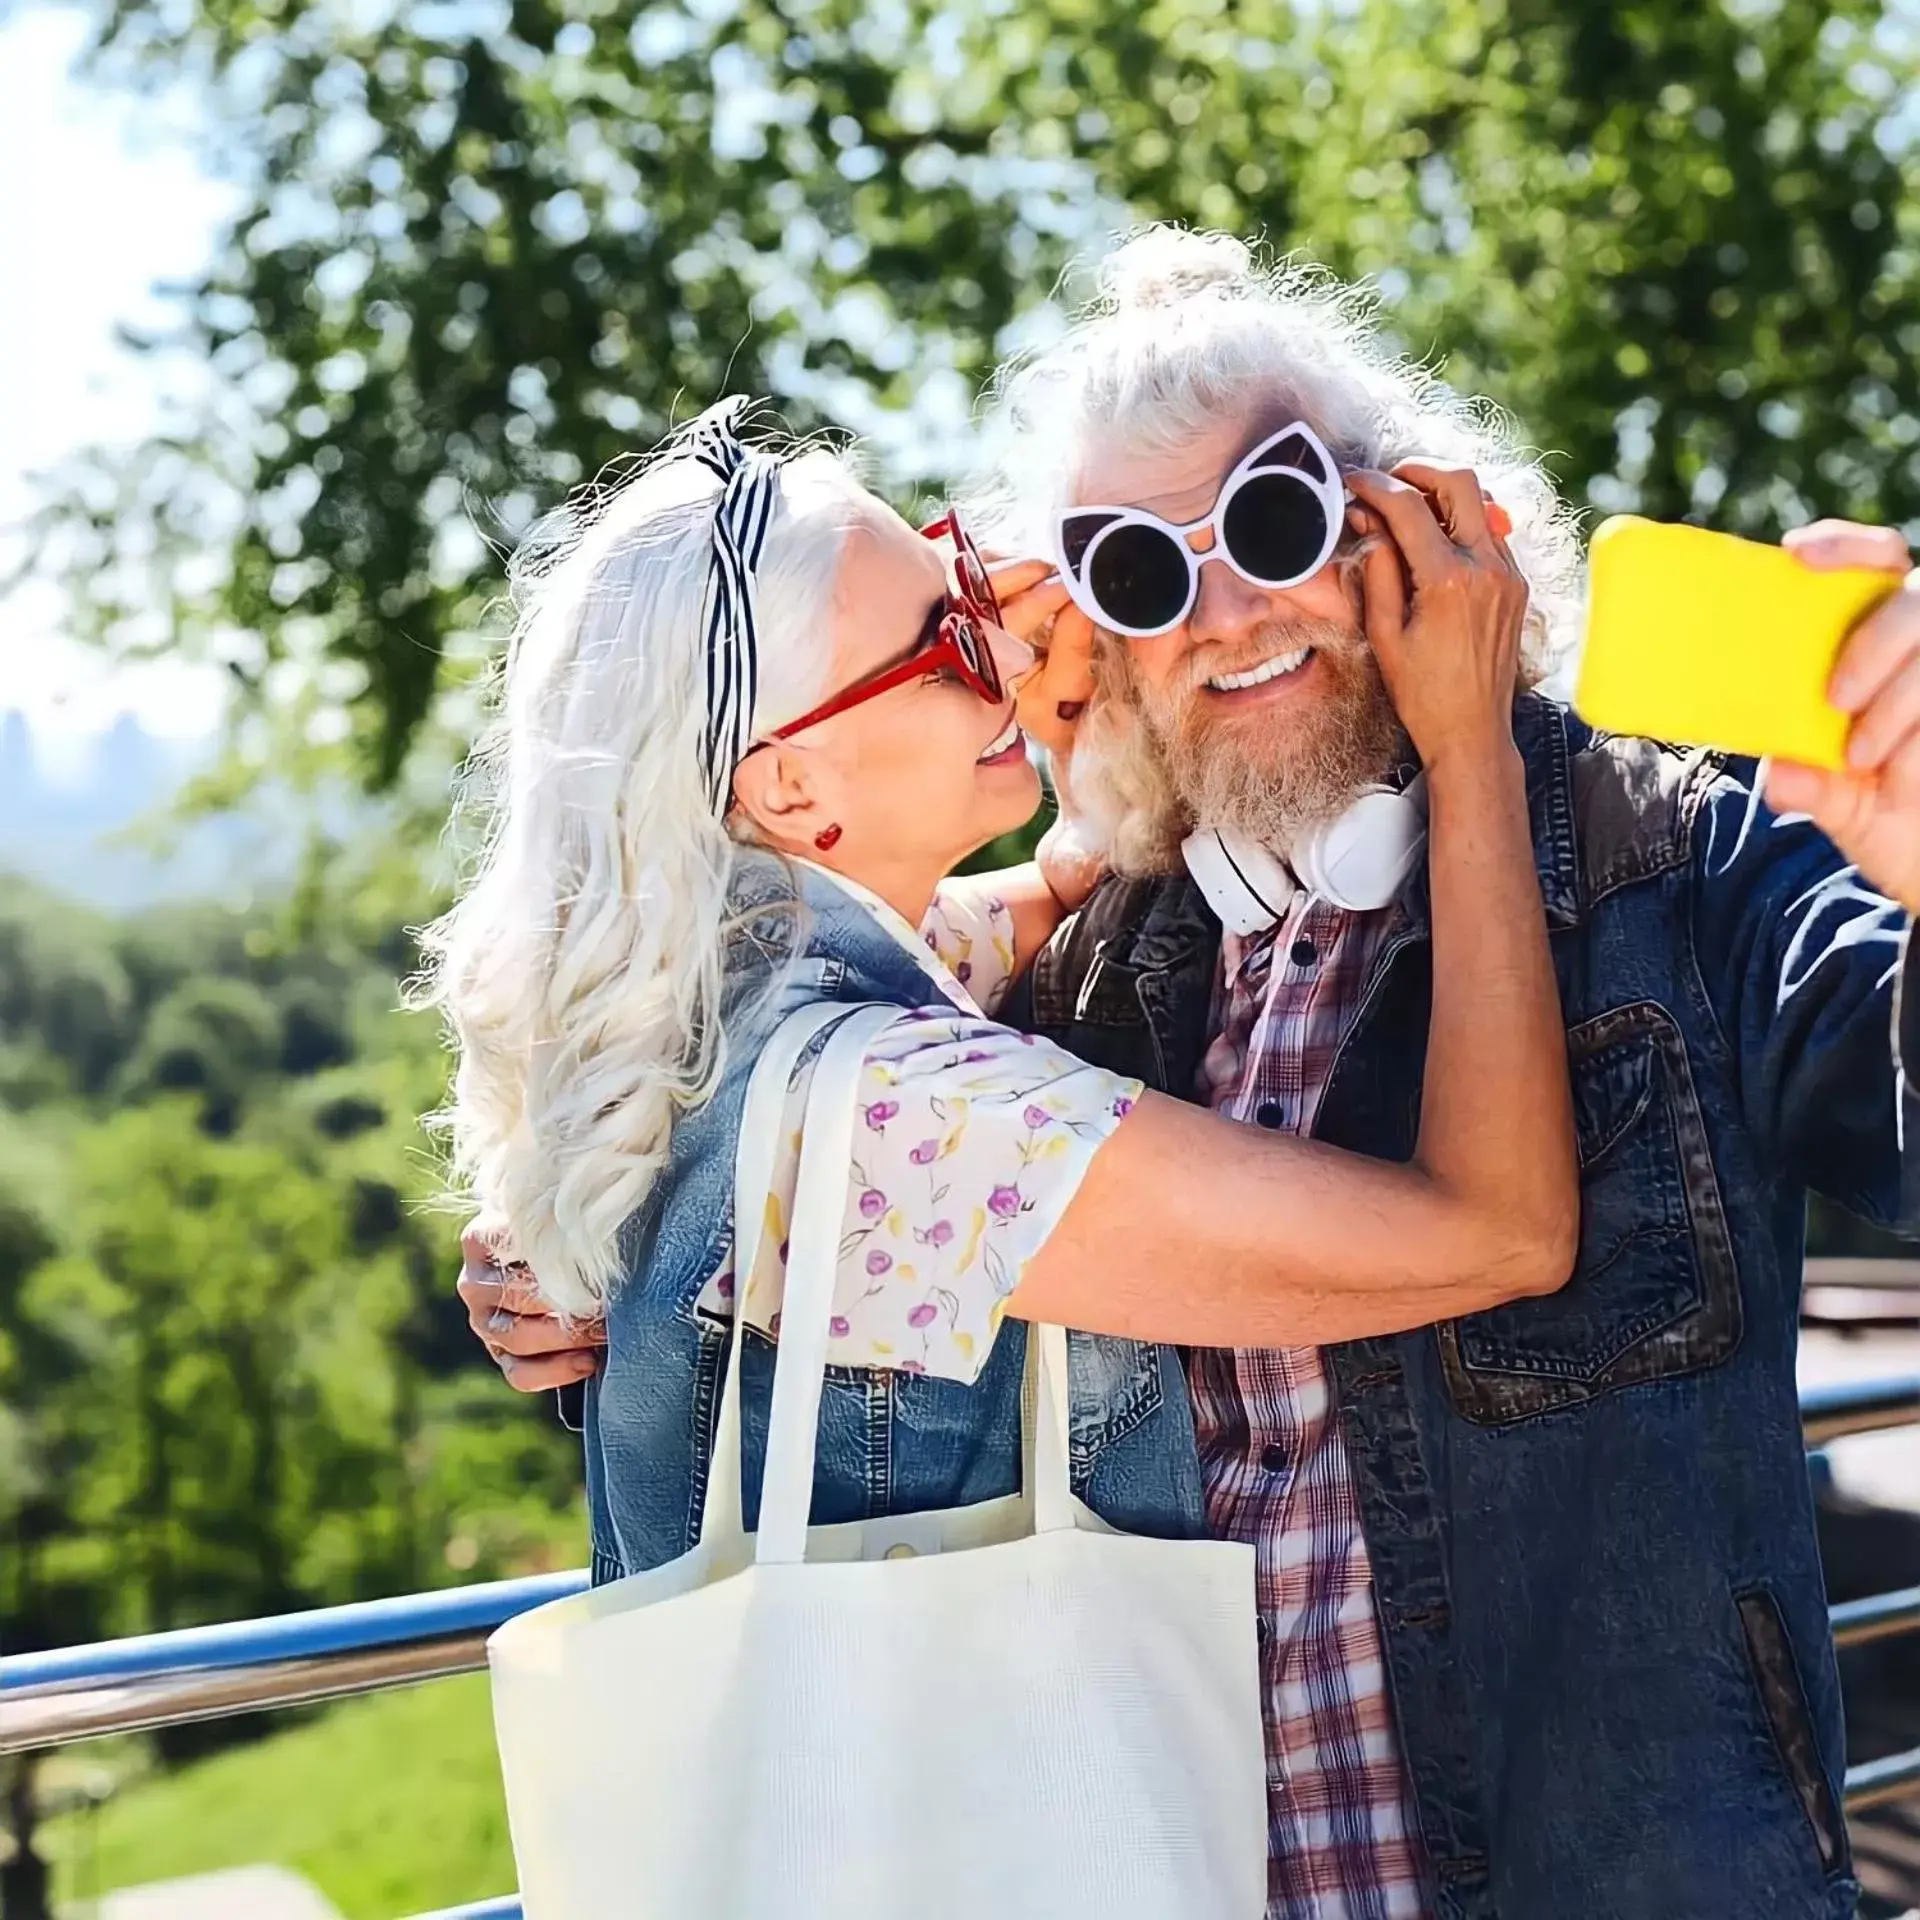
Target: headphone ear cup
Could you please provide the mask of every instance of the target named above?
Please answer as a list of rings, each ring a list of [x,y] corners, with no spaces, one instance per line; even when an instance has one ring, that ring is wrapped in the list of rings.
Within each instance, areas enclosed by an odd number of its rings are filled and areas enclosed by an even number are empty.
[[[1275,853],[1253,842],[1208,828],[1188,836],[1181,849],[1190,874],[1227,932],[1243,937],[1256,935],[1277,924],[1298,889],[1291,872]]]
[[[1293,850],[1294,869],[1302,886],[1331,905],[1349,911],[1374,911],[1393,902],[1419,859],[1427,835],[1422,795],[1381,788],[1364,792],[1343,813],[1306,836]]]

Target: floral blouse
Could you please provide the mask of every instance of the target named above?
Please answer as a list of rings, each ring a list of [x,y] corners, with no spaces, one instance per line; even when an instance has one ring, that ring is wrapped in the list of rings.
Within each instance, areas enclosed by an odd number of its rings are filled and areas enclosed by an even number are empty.
[[[1094,1154],[1135,1103],[1141,1083],[1090,1066],[1056,1046],[998,1025],[987,1016],[1014,979],[1012,915],[979,879],[944,885],[919,933],[931,982],[950,1004],[910,1010],[876,1041],[865,1062],[828,1351],[829,1363],[924,1373],[971,1383],[985,1365],[1009,1295],[1069,1204]],[[776,1335],[784,1276],[784,1242],[796,1184],[801,1120],[813,1066],[807,1062],[796,1075],[788,1106],[790,1134],[776,1167],[766,1230],[745,1300],[749,1323]],[[699,1296],[700,1311],[730,1319],[738,1287],[730,1252]],[[835,875],[902,942],[916,943],[914,930],[884,902]]]

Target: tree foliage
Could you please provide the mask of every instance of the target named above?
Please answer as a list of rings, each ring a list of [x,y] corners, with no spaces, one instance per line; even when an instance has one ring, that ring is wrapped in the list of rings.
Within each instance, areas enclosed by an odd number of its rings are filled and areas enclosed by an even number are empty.
[[[1366,0],[1294,10],[1276,0],[1163,0],[1117,9],[1082,0],[717,0],[628,11],[593,0],[499,0],[343,9],[308,0],[119,0],[100,31],[107,68],[205,83],[219,146],[252,195],[208,272],[183,295],[183,337],[216,378],[205,413],[71,475],[45,520],[46,550],[101,630],[208,648],[315,740],[352,728],[371,779],[392,780],[439,694],[482,652],[500,539],[727,388],[773,392],[798,420],[874,432],[896,486],[939,480],[966,461],[968,404],[1001,353],[1048,325],[1055,274],[1072,253],[1127,220],[1165,217],[1227,228],[1373,281],[1407,343],[1518,413],[1576,499],[1765,532],[1825,510],[1907,522],[1920,513],[1914,171],[1898,109],[1914,66],[1902,19],[1868,0],[1706,0],[1692,7],[1571,0]]]
[[[422,1024],[389,1018],[398,984],[377,960],[339,940],[292,943],[273,919],[196,910],[118,924],[63,905],[26,883],[0,881],[0,1049],[34,1065],[35,1104],[0,1103],[0,1625],[9,1651],[399,1591],[577,1553],[577,1456],[548,1413],[504,1394],[453,1300],[454,1224],[421,1208],[435,1181],[415,1116],[439,1098],[445,1063]]]
[[[415,1117],[443,1094],[445,1061],[424,1023],[395,1018],[397,928],[300,933],[295,915],[182,905],[115,922],[0,876],[0,1647],[9,1652],[312,1606],[581,1561],[580,1455],[549,1411],[508,1393],[468,1332],[450,1283],[458,1261],[452,1220],[422,1208],[436,1181]],[[44,1871],[33,1846],[35,1758],[27,1755],[0,1772],[0,1908],[25,1920],[46,1913]],[[211,1737],[191,1727],[159,1736],[167,1751]]]

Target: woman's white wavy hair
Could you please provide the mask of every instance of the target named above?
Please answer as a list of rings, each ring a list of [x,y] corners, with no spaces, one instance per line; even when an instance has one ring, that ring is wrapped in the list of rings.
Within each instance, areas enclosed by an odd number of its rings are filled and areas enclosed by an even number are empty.
[[[1386,469],[1414,456],[1469,465],[1513,520],[1510,546],[1531,587],[1522,665],[1525,684],[1538,685],[1572,654],[1580,616],[1583,568],[1576,520],[1509,418],[1488,402],[1464,399],[1384,337],[1375,296],[1315,267],[1265,262],[1233,237],[1156,224],[1127,237],[1099,264],[1096,291],[1058,339],[1002,367],[985,415],[987,473],[971,499],[980,538],[1003,552],[1050,555],[1054,513],[1079,499],[1098,498],[1101,452],[1173,453],[1220,424],[1284,405],[1317,429],[1341,464]],[[1123,871],[1152,869],[1179,843],[1164,773],[1108,672],[1082,729],[1074,760],[1075,801]]]
[[[707,804],[699,758],[706,723],[703,618],[718,482],[670,442],[635,478],[562,508],[523,545],[510,570],[516,619],[499,680],[495,723],[469,763],[461,812],[480,814],[485,848],[456,905],[423,933],[428,962],[411,998],[441,1010],[458,1057],[450,1104],[432,1121],[450,1137],[453,1181],[565,1314],[597,1312],[617,1276],[619,1232],[663,1168],[674,1114],[711,1094],[724,1063],[719,1014],[733,836]],[[761,730],[792,717],[817,700],[830,666],[834,582],[845,539],[865,496],[846,458],[818,447],[785,459],[757,578]]]

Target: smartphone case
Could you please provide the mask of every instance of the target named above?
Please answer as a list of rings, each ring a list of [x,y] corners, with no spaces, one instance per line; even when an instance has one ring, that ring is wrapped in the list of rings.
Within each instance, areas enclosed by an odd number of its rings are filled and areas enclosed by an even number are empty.
[[[1779,548],[1684,525],[1616,515],[1598,527],[1591,542],[1587,630],[1573,705],[1596,728],[1835,768],[1842,766],[1850,717],[1829,703],[1825,690],[1842,641],[1854,623],[1898,586],[1898,577],[1870,569],[1815,571]]]

